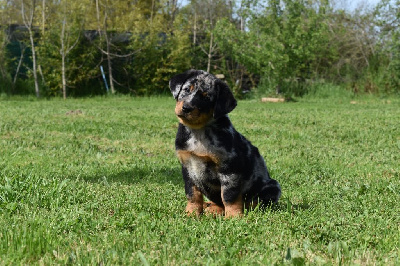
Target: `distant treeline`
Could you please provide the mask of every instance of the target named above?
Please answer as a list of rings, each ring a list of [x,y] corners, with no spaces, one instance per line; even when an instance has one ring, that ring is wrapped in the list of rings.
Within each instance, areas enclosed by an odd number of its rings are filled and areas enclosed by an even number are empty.
[[[137,95],[161,94],[168,91],[168,81],[172,75],[193,68],[206,70],[214,74],[223,74],[226,81],[239,97],[245,92],[256,90],[267,94],[304,95],[321,83],[330,83],[342,86],[356,93],[363,92],[385,94],[400,93],[400,1],[382,0],[375,8],[361,7],[352,11],[344,7],[335,6],[335,1],[328,0],[197,0],[182,2],[175,0],[82,0],[78,1],[68,0],[53,1],[45,0],[0,0],[0,93],[15,94],[35,94],[39,97],[60,96],[67,97],[119,93]]]

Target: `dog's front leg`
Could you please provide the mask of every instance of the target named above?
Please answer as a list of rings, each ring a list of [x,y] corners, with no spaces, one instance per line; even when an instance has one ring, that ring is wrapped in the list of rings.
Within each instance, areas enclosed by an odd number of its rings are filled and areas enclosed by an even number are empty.
[[[240,188],[224,187],[224,185],[221,189],[221,196],[225,209],[225,216],[226,218],[238,216],[242,216],[243,215],[243,211],[244,205],[242,194],[240,191]]]
[[[191,189],[191,193],[188,193],[186,194],[188,201],[186,208],[186,212],[189,216],[193,214],[193,212],[197,216],[201,215],[201,214],[203,211],[203,196],[202,194],[197,187],[193,185]]]
[[[188,171],[185,166],[182,165],[182,171],[183,179],[185,183],[185,190],[186,196],[188,200],[186,208],[186,212],[189,216],[193,214],[197,214],[195,215],[198,216],[203,213],[203,195],[199,189],[195,186],[189,176],[189,175]]]

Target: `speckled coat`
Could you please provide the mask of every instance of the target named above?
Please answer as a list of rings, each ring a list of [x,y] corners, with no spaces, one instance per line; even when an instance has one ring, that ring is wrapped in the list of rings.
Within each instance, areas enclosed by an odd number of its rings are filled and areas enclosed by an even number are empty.
[[[236,131],[227,115],[236,107],[236,101],[226,84],[209,73],[199,70],[190,70],[172,78],[170,82],[170,89],[177,102],[175,112],[180,122],[176,138],[176,152],[182,167],[182,173],[185,184],[185,190],[188,201],[186,210],[189,214],[194,213],[198,215],[205,211],[233,216],[242,215],[244,207],[251,207],[257,204],[264,205],[277,202],[282,192],[279,183],[270,177],[265,163],[257,148],[252,145],[246,138]],[[203,195],[211,201],[203,203]]]

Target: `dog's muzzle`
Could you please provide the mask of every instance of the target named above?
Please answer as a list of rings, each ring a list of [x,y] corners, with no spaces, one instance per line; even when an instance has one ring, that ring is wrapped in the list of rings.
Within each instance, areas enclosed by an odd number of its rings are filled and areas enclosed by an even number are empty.
[[[185,104],[185,103],[183,104],[181,109],[183,113],[187,114],[193,111],[195,108],[189,105],[190,104]]]

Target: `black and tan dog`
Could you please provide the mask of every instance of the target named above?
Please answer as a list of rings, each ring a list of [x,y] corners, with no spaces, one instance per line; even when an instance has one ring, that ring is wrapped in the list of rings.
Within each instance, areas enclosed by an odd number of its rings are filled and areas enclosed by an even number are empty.
[[[218,214],[223,214],[227,217],[242,215],[244,207],[251,207],[257,204],[265,205],[277,202],[281,193],[280,184],[275,180],[270,178],[266,165],[257,148],[252,145],[249,141],[234,129],[227,114],[236,107],[237,102],[226,84],[209,73],[199,70],[190,70],[171,78],[169,85],[176,102],[175,112],[180,122],[175,142],[177,155],[182,165],[182,171],[188,203],[186,209],[187,213],[200,215],[203,211]],[[203,203],[203,194],[212,202]]]

